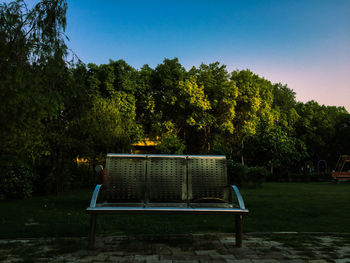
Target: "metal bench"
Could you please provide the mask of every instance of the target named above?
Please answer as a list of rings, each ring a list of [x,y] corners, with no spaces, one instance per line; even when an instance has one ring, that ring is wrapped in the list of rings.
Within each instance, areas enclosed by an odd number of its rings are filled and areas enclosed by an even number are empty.
[[[235,214],[236,246],[242,247],[242,215],[249,213],[237,187],[228,185],[227,181],[226,156],[176,155],[108,154],[106,160],[106,171],[105,184],[97,185],[93,193],[90,205],[85,211],[91,215],[89,239],[89,249],[94,248],[95,239],[96,219],[97,214],[150,214],[154,213],[177,214]]]

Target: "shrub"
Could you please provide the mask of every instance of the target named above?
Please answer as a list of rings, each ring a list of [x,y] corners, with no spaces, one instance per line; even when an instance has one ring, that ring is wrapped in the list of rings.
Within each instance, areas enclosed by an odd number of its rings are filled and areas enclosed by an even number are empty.
[[[240,163],[233,162],[232,160],[228,160],[227,163],[227,169],[229,181],[230,184],[232,184],[240,186],[246,186],[251,185],[255,187],[260,187],[265,180],[265,179],[269,174],[269,172],[263,167],[249,167],[244,165]]]
[[[88,188],[96,185],[96,183],[100,183],[102,182],[97,182],[97,177],[95,172],[91,168],[82,166],[83,167],[78,167],[74,164],[72,164],[66,169],[67,175],[67,182],[65,186],[66,189],[77,188]]]
[[[34,172],[32,168],[25,162],[12,157],[0,157],[0,199],[10,199],[27,198],[31,196],[33,192],[33,183],[36,177]]]
[[[249,167],[247,171],[247,182],[252,184],[257,187],[261,187],[262,183],[266,180],[265,179],[269,174],[269,172],[263,167]]]
[[[232,152],[232,149],[226,145],[228,144],[226,143],[225,143],[222,137],[215,137],[214,140],[210,149],[210,154],[215,155],[222,155],[231,156]]]
[[[51,171],[52,171],[51,163],[47,160],[42,160],[40,163],[35,166],[35,171],[37,175],[34,186],[34,194],[39,195],[43,195],[53,193],[55,193],[56,188],[54,175],[53,175]]]
[[[97,183],[101,183],[98,179],[95,172],[91,168],[87,167],[78,167],[74,162],[68,162],[63,165],[62,174],[64,177],[62,188],[61,191],[67,191],[72,189],[83,188],[89,188],[93,187]],[[34,193],[42,195],[48,194],[57,193],[57,184],[55,176],[53,173],[51,164],[48,162],[44,162],[36,167],[36,171],[38,176],[35,182],[34,189]]]
[[[331,173],[327,172],[321,173],[298,173],[286,171],[284,174],[280,173],[274,173],[273,175],[269,174],[268,178],[267,176],[267,181],[274,182],[328,182],[332,180],[332,178]]]
[[[248,168],[240,163],[233,162],[232,160],[227,160],[227,171],[229,183],[230,184],[241,186],[247,181],[247,172]]]
[[[165,154],[183,154],[185,147],[185,145],[182,140],[177,137],[177,136],[173,134],[169,134],[165,136],[164,136],[161,141],[161,144],[156,147],[156,153]]]

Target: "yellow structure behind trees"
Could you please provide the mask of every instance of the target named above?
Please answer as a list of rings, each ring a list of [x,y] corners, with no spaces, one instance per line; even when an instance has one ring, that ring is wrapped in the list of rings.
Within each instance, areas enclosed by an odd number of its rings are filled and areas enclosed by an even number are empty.
[[[160,144],[161,143],[159,139],[159,137],[157,137],[156,140],[152,140],[149,138],[145,138],[142,140],[135,143],[131,144],[132,148],[131,153],[138,154],[154,153],[156,146]]]
[[[89,167],[90,165],[90,163],[88,159],[83,157],[77,156],[75,160],[76,163],[78,167]]]

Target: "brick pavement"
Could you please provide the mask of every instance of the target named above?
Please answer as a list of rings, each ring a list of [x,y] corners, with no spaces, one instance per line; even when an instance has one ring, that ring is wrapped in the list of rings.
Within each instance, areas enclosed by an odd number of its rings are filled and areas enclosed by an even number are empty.
[[[350,262],[350,235],[302,235],[292,234],[274,235],[250,234],[244,236],[243,248],[235,248],[235,240],[232,235],[222,234],[198,235],[148,236],[137,236],[97,237],[96,250],[90,251],[86,249],[87,243],[87,238],[48,238],[30,239],[0,240],[0,262],[80,262],[84,263],[119,262],[144,262],[148,263],[155,262],[171,263],[184,262],[220,262],[243,263],[317,263],[332,262],[341,263]]]

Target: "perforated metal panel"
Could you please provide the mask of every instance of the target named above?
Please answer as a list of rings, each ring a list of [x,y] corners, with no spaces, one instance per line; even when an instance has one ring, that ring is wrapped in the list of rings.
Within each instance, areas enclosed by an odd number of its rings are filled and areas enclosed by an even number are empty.
[[[189,199],[192,201],[204,201],[208,198],[214,200],[223,200],[228,201],[228,192],[229,191],[225,190],[227,184],[226,160],[225,156],[188,156],[188,162],[187,160],[188,170],[188,185]]]
[[[149,155],[147,159],[147,190],[149,202],[182,202],[187,200],[186,169],[186,156],[177,156],[155,155]]]
[[[126,201],[131,202],[140,202],[144,199],[145,185],[146,163],[146,155],[126,155],[108,154],[106,161],[106,176],[105,180],[106,190],[105,192],[107,200]]]

